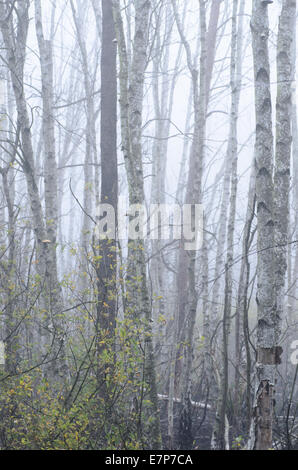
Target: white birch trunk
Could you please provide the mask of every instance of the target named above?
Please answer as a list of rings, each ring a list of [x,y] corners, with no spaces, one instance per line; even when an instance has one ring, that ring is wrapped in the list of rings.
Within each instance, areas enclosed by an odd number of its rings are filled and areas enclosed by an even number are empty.
[[[62,381],[67,377],[67,366],[65,360],[65,327],[61,313],[63,309],[62,293],[58,278],[57,257],[56,249],[57,243],[58,213],[58,181],[55,142],[55,127],[53,103],[53,62],[52,45],[50,40],[45,40],[43,31],[42,20],[42,13],[40,0],[35,0],[35,18],[36,32],[40,56],[42,91],[43,113],[43,132],[44,166],[45,228],[47,235],[47,257],[46,283],[45,285],[47,300],[47,304],[49,308],[48,315],[48,328],[53,331],[56,339],[52,344],[54,357],[61,358],[57,361],[50,362],[47,368],[53,380]]]
[[[151,4],[150,0],[136,0],[134,5],[135,9],[135,28],[133,44],[132,59],[130,74],[128,74],[128,60],[126,44],[120,9],[119,0],[114,0],[114,15],[120,65],[119,79],[120,83],[120,103],[122,142],[128,184],[130,205],[135,204],[144,204],[145,200],[142,155],[142,115],[145,73],[147,62],[148,32]],[[128,253],[127,282],[127,290],[126,315],[137,318],[143,315],[146,321],[145,360],[145,378],[148,389],[148,394],[151,404],[150,431],[152,435],[152,448],[157,449],[161,448],[160,422],[158,405],[156,376],[153,346],[150,299],[147,281],[147,270],[145,258],[144,240],[129,240]]]
[[[250,446],[257,450],[265,450],[272,447],[273,414],[276,367],[280,362],[280,355],[282,350],[279,346],[280,315],[282,311],[284,276],[286,268],[282,244],[287,243],[288,231],[288,196],[289,166],[291,147],[291,128],[290,124],[291,106],[291,45],[293,34],[292,20],[295,16],[296,1],[284,1],[279,26],[277,53],[277,72],[279,79],[285,82],[278,82],[277,103],[276,142],[276,169],[273,187],[273,147],[272,116],[270,86],[270,67],[268,49],[269,24],[268,19],[268,2],[254,0],[251,27],[252,31],[255,84],[256,130],[256,188],[258,223],[258,291],[257,295],[258,313],[258,353],[256,390]],[[283,185],[280,193],[276,183]],[[282,220],[285,228],[279,226]],[[278,247],[274,249],[276,242]],[[281,213],[281,208],[285,213]]]
[[[232,281],[234,253],[234,239],[236,208],[236,203],[238,180],[237,170],[238,166],[238,151],[237,132],[239,105],[242,79],[242,32],[243,19],[244,1],[241,2],[239,23],[237,22],[238,6],[238,0],[233,0],[232,26],[231,49],[230,84],[231,88],[231,100],[230,123],[229,135],[226,159],[226,164],[231,176],[230,187],[227,188],[230,195],[230,201],[229,214],[227,226],[227,251],[225,267],[226,271],[225,280],[225,291],[223,321],[223,337],[222,344],[223,352],[222,356],[223,360],[223,367],[221,371],[221,377],[215,429],[214,430],[213,444],[215,449],[227,449],[229,442],[225,439],[229,434],[226,428],[226,410],[228,395],[228,382],[229,372],[228,368],[229,340],[231,322],[232,304]],[[225,225],[226,221],[224,219],[219,222]],[[223,246],[219,246],[219,250],[222,250]],[[228,209],[228,202],[225,211]]]

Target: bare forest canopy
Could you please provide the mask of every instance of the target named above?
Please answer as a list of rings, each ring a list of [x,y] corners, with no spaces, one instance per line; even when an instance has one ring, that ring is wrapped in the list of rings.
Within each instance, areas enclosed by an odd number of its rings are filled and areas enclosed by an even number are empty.
[[[298,149],[296,67],[296,0],[0,0],[0,450],[107,450],[194,449],[257,450],[298,448]]]

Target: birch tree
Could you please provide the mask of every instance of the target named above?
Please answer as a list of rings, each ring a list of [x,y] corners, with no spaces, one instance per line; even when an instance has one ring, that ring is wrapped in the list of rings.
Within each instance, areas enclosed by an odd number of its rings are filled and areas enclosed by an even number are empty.
[[[122,150],[124,155],[129,195],[129,202],[131,206],[139,207],[144,204],[144,182],[142,156],[142,115],[145,72],[147,64],[148,32],[151,7],[151,2],[147,0],[136,0],[135,5],[135,29],[133,42],[132,63],[129,75],[128,72],[128,57],[123,25],[120,9],[119,1],[114,1],[114,14],[120,64],[119,80],[120,84],[120,99]],[[143,315],[146,321],[145,356],[145,379],[147,384],[149,397],[151,404],[151,418],[152,445],[154,449],[159,449],[161,445],[160,427],[158,407],[156,376],[153,347],[151,320],[151,311],[147,278],[147,271],[145,258],[144,241],[140,240],[128,240],[128,264],[126,280],[127,291],[126,314],[138,317]]]
[[[291,50],[294,28],[294,20],[296,9],[296,1],[283,2],[279,25],[277,51],[277,64],[278,86],[277,98],[275,170],[273,177],[273,144],[270,89],[270,67],[268,49],[268,2],[254,1],[251,28],[252,28],[255,82],[256,108],[256,164],[257,168],[256,187],[258,218],[258,347],[257,382],[254,410],[252,448],[259,450],[265,450],[272,447],[272,438],[274,395],[276,376],[276,367],[280,362],[281,349],[279,345],[280,323],[283,310],[283,299],[284,278],[286,270],[286,246],[288,239],[288,209],[291,144]]]
[[[47,294],[51,300],[51,324],[61,341],[61,352],[65,356],[64,343],[64,327],[60,314],[63,308],[61,289],[59,285],[58,276],[56,247],[57,243],[58,211],[58,181],[55,142],[55,127],[53,103],[53,60],[52,45],[50,40],[45,40],[43,31],[42,18],[42,13],[40,0],[35,0],[35,19],[36,29],[40,58],[42,85],[43,113],[43,120],[42,127],[44,155],[44,175],[45,197],[45,227],[48,241],[43,241],[47,246],[48,250],[47,271],[47,275],[49,279],[49,290]],[[64,362],[63,366],[65,375],[67,366]]]
[[[22,166],[25,173],[38,252],[38,272],[42,283],[45,282],[45,291],[43,295],[43,308],[46,313],[46,319],[40,331],[45,340],[44,359],[51,366],[46,367],[47,374],[54,380],[61,381],[65,380],[64,331],[58,316],[62,306],[55,301],[58,285],[57,274],[54,251],[55,247],[55,226],[57,222],[57,214],[53,215],[56,209],[50,188],[47,186],[47,216],[54,215],[54,219],[49,219],[46,226],[41,200],[36,182],[36,175],[30,122],[24,89],[24,66],[26,55],[26,45],[29,21],[28,13],[29,3],[25,0],[18,0],[17,5],[18,18],[16,31],[14,34],[11,11],[8,5],[1,4],[1,15],[3,19],[1,23],[1,29],[7,52],[7,62],[13,87],[17,110],[18,125],[20,129],[22,154],[21,159]],[[46,123],[51,125],[52,115],[46,114],[50,112],[50,99],[48,94],[47,107],[45,113]],[[49,150],[48,157],[53,164],[52,145]],[[47,88],[49,83],[45,84],[47,93],[52,93],[51,87]],[[53,177],[48,173],[47,185]],[[53,244],[53,249],[49,247]]]
[[[232,278],[234,255],[234,239],[238,177],[237,171],[238,165],[238,143],[237,139],[238,133],[237,129],[242,75],[242,49],[243,21],[244,1],[239,5],[238,0],[233,1],[232,22],[231,49],[230,79],[231,93],[231,103],[229,137],[227,146],[226,163],[226,168],[229,172],[230,183],[227,191],[230,195],[230,206],[227,227],[227,251],[225,267],[225,292],[223,322],[223,340],[222,344],[223,362],[223,368],[221,372],[216,424],[213,443],[214,447],[226,449],[229,447],[229,442],[226,442],[226,436],[228,432],[226,429],[226,409],[228,393],[229,361],[228,363],[229,347],[229,337],[231,326],[232,302]],[[219,219],[221,224],[225,224],[225,214],[223,219]],[[222,206],[222,211],[228,210]],[[239,22],[237,20],[239,10]],[[221,245],[218,250],[223,249]]]

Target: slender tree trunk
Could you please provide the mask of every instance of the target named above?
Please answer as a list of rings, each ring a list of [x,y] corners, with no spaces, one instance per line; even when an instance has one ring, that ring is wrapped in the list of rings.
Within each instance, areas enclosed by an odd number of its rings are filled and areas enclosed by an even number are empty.
[[[296,0],[287,0],[283,2],[279,25],[277,52],[277,71],[278,79],[276,133],[276,168],[273,187],[273,144],[270,87],[270,70],[268,48],[268,4],[255,0],[253,6],[253,12],[251,25],[252,31],[255,80],[256,126],[256,164],[257,168],[256,185],[258,220],[258,292],[257,296],[258,310],[258,350],[257,383],[252,430],[252,449],[265,450],[272,447],[273,414],[276,367],[280,362],[281,349],[279,345],[280,322],[283,312],[284,278],[286,270],[286,247],[288,239],[288,208],[291,144],[291,52],[294,33],[294,19],[296,15]]]
[[[277,48],[277,87],[276,110],[276,137],[274,187],[274,212],[275,234],[275,284],[276,306],[277,328],[277,340],[279,335],[279,331],[285,312],[285,280],[287,269],[287,258],[289,235],[289,201],[290,185],[291,163],[292,139],[292,91],[293,69],[292,51],[293,49],[293,40],[296,40],[295,35],[296,0],[283,0],[281,15],[279,21],[279,26]]]
[[[43,242],[47,244],[47,275],[46,294],[49,298],[48,305],[50,306],[49,319],[50,325],[53,329],[58,341],[55,341],[55,349],[54,354],[60,357],[59,361],[55,361],[53,364],[49,363],[49,373],[52,373],[54,379],[59,377],[64,380],[67,375],[67,366],[65,360],[65,350],[64,339],[65,329],[61,315],[63,308],[62,294],[58,279],[57,256],[56,250],[57,242],[58,214],[58,181],[56,157],[55,144],[54,111],[53,106],[53,62],[52,45],[50,40],[44,40],[41,5],[40,0],[35,0],[35,9],[36,31],[40,56],[42,87],[43,117],[43,132],[44,164],[45,206],[45,217],[46,221],[45,226],[47,237],[47,241]]]
[[[242,64],[242,26],[243,22],[242,18],[244,7],[244,1],[241,2],[240,15],[240,20],[237,28],[238,0],[233,0],[232,26],[231,49],[231,61],[230,74],[231,96],[230,126],[226,162],[226,166],[229,170],[231,175],[230,187],[227,189],[230,194],[230,207],[227,228],[227,253],[225,267],[225,292],[223,322],[223,368],[221,372],[221,379],[217,412],[216,425],[214,431],[214,438],[213,443],[215,448],[226,449],[230,444],[224,441],[229,432],[226,429],[226,410],[228,394],[229,362],[228,360],[229,348],[229,339],[231,323],[232,303],[232,269],[234,257],[234,239],[236,208],[236,203],[238,179],[237,173],[238,155],[237,128],[241,86]],[[226,224],[225,219],[221,223]]]
[[[102,0],[102,45],[101,68],[101,204],[108,204],[112,206],[117,218],[118,194],[117,140],[117,77],[116,68],[117,46],[115,39],[115,32],[112,3],[108,0]],[[100,370],[100,358],[102,350],[101,342],[104,338],[105,341],[112,340],[110,346],[113,351],[116,322],[116,283],[117,271],[116,234],[114,239],[98,239],[94,248],[99,260],[96,264],[96,271],[98,280],[96,333],[98,342],[97,346],[98,356],[98,388],[102,389],[102,374]]]
[[[4,202],[7,207],[8,218],[7,231],[1,237],[1,247],[6,247],[6,237],[8,242],[7,257],[1,267],[3,273],[1,277],[1,282],[4,293],[4,326],[2,338],[4,339],[6,360],[5,361],[5,371],[11,374],[16,373],[18,363],[20,358],[19,355],[20,343],[18,323],[18,319],[15,313],[15,296],[14,292],[17,281],[16,274],[16,234],[16,224],[14,207],[15,197],[15,192],[14,183],[10,184],[12,165],[14,161],[13,156],[8,159],[8,153],[1,149],[1,160],[6,163],[1,165],[0,170],[4,198]],[[6,84],[5,80],[1,76],[0,81],[0,111],[1,115],[0,128],[0,133],[1,141],[4,142],[8,136],[8,132],[9,128],[8,124],[7,95],[6,90],[10,88]],[[1,233],[6,225],[5,220],[5,210],[1,213]]]
[[[257,294],[258,316],[258,358],[256,391],[253,418],[252,438],[253,438],[252,448],[259,450],[272,448],[273,400],[273,392],[275,381],[275,367],[276,327],[274,284],[274,218],[273,195],[273,144],[272,121],[272,107],[270,85],[270,68],[268,48],[269,23],[268,18],[268,3],[254,0],[251,24],[254,66],[255,86],[256,132],[255,154],[256,158],[256,190],[258,226],[258,289]]]
[[[83,206],[84,210],[81,241],[83,250],[83,259],[82,264],[84,270],[84,258],[90,246],[92,229],[90,216],[93,208],[93,188],[94,190],[92,163],[96,163],[97,157],[94,102],[93,90],[90,66],[88,59],[88,55],[83,30],[84,6],[79,0],[77,13],[73,0],[70,1],[72,13],[77,35],[77,39],[80,52],[84,82],[84,86],[86,97],[86,149],[84,167],[84,195]],[[99,188],[99,184],[97,176],[97,172],[95,172],[95,194],[98,194]],[[81,288],[84,289],[88,286],[83,281]],[[99,198],[96,196],[96,203],[99,204]]]
[[[255,162],[253,162],[253,167],[251,172],[248,196],[248,200],[243,237],[242,252],[242,257],[236,309],[235,340],[235,352],[236,356],[235,363],[235,419],[238,422],[234,424],[240,435],[239,419],[241,395],[241,391],[242,339],[244,343],[246,361],[244,361],[246,365],[245,369],[246,385],[246,430],[249,432],[251,417],[251,379],[252,367],[251,350],[249,334],[248,309],[248,291],[250,279],[250,272],[249,251],[253,239],[254,233],[252,235],[252,224],[255,216],[256,190]]]
[[[120,99],[122,146],[125,162],[129,193],[129,205],[144,205],[144,185],[142,155],[142,117],[145,71],[147,63],[148,31],[151,5],[150,0],[136,0],[135,5],[135,31],[133,43],[133,55],[130,73],[128,77],[128,62],[127,51],[120,9],[119,0],[114,0],[114,14],[120,64]],[[137,318],[143,315],[146,321],[145,356],[145,376],[150,402],[151,415],[150,422],[152,448],[157,449],[161,448],[160,422],[158,404],[156,376],[153,346],[150,299],[147,281],[147,271],[144,246],[144,240],[128,240],[127,294],[126,315]]]

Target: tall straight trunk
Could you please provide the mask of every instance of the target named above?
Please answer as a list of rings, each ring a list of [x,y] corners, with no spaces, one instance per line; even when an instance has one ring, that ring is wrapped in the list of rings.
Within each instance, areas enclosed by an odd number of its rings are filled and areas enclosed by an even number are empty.
[[[112,3],[108,0],[102,0],[102,44],[101,67],[101,140],[100,144],[101,148],[101,203],[111,205],[117,215],[118,195],[117,139],[117,76],[116,67],[117,47],[115,39],[115,32]],[[111,240],[98,240],[96,249],[100,256],[100,260],[96,266],[98,282],[97,315],[97,320],[96,331],[99,341],[97,345],[99,356],[102,348],[100,346],[102,338],[111,338],[113,343],[116,324],[116,301],[115,297],[116,287],[117,262],[116,249],[116,238]],[[99,387],[101,386],[101,374],[98,375]],[[98,363],[100,364],[100,356]]]
[[[132,62],[130,71],[128,75],[128,57],[122,19],[120,9],[119,0],[114,0],[114,15],[120,63],[119,79],[120,83],[120,100],[122,147],[124,155],[128,185],[130,205],[143,205],[145,201],[142,155],[142,117],[145,71],[147,63],[148,32],[151,4],[150,0],[136,0],[134,5],[135,11],[135,30],[133,42]],[[160,420],[159,415],[155,363],[154,359],[150,299],[147,281],[147,269],[145,257],[144,240],[138,240],[128,240],[127,294],[127,301],[125,307],[126,316],[138,319],[143,315],[146,321],[145,348],[145,362],[144,367],[146,384],[150,401],[151,415],[150,419],[151,445],[155,450],[161,448]]]
[[[283,0],[282,9],[279,21],[279,26],[277,44],[277,83],[276,116],[275,166],[274,181],[274,208],[275,238],[275,286],[276,306],[277,328],[277,342],[282,320],[284,319],[285,308],[285,280],[287,269],[287,259],[289,235],[289,201],[290,185],[292,138],[292,84],[294,67],[292,53],[295,36],[296,0]]]
[[[292,77],[291,60],[292,41],[294,34],[294,20],[296,13],[296,0],[287,0],[283,1],[279,25],[277,48],[277,69],[278,83],[276,109],[276,167],[273,187],[273,145],[270,86],[270,70],[268,48],[268,3],[255,0],[253,4],[253,12],[251,26],[252,30],[255,82],[256,122],[256,164],[257,168],[256,187],[258,222],[258,291],[257,295],[258,311],[258,349],[257,382],[252,429],[252,449],[265,450],[272,447],[273,415],[276,367],[280,362],[281,349],[279,343],[281,314],[283,314],[284,280],[286,269],[286,247],[288,239],[288,209],[291,145],[291,81]]]
[[[70,3],[76,31],[81,60],[86,98],[86,142],[84,168],[84,197],[83,204],[84,210],[81,241],[83,252],[83,261],[90,246],[91,236],[91,221],[90,216],[92,212],[93,204],[93,192],[94,186],[92,164],[97,162],[96,134],[95,127],[95,117],[93,89],[90,66],[83,29],[84,7],[80,0],[78,2],[78,12],[76,9],[73,0]],[[98,194],[99,188],[99,184],[96,170],[95,172],[95,194]],[[81,288],[86,288],[84,281]],[[99,203],[98,197],[96,197],[96,203]]]
[[[211,310],[211,322],[213,327],[219,319],[219,307],[220,303],[218,301],[221,285],[221,278],[220,273],[224,265],[224,256],[226,244],[227,224],[229,204],[231,185],[232,163],[231,153],[230,149],[231,145],[231,123],[230,125],[230,130],[228,146],[229,146],[225,156],[225,162],[222,197],[220,205],[219,224],[217,237],[218,241],[216,253],[216,257],[214,271],[214,279],[215,279],[212,292]],[[232,52],[236,52],[237,30],[234,29],[234,34],[232,40]],[[235,18],[234,11],[235,5],[234,2],[232,18]],[[242,62],[240,57],[240,63]],[[234,63],[235,59],[233,59]],[[231,82],[231,75],[230,80]]]
[[[297,110],[297,102],[296,95],[297,91],[296,80],[296,40],[294,36],[292,53],[293,71],[292,96],[292,132],[293,136],[292,155],[293,177],[293,196],[294,220],[294,227],[296,227],[294,234],[295,239],[298,240],[298,160],[296,156],[298,155],[298,133]],[[293,289],[289,293],[291,294],[289,298],[289,320],[290,326],[294,321],[294,309],[295,301],[298,297],[298,244],[296,244],[294,248],[294,254],[292,275],[293,283]],[[295,29],[295,37],[296,35],[296,27]]]
[[[288,269],[288,282],[291,282],[291,258],[289,251],[292,245],[288,245],[290,232],[290,187],[293,126],[294,128],[293,116],[292,97],[293,95],[292,84],[295,74],[295,65],[293,62],[293,42],[296,42],[296,0],[284,0],[282,4],[282,9],[279,21],[279,25],[277,43],[277,87],[276,110],[276,127],[274,189],[274,212],[275,234],[275,286],[276,306],[277,328],[276,335],[278,344],[280,341],[281,326],[291,319],[286,319],[288,309],[285,308],[285,282]],[[288,360],[285,369],[285,373],[287,373]]]
[[[227,253],[225,266],[226,270],[225,277],[225,292],[224,301],[222,350],[223,366],[221,372],[219,397],[218,402],[213,444],[216,449],[224,449],[228,447],[229,443],[225,441],[227,435],[226,424],[226,411],[228,391],[228,364],[229,338],[231,322],[232,304],[232,269],[234,257],[234,239],[236,208],[236,201],[238,181],[237,173],[238,161],[238,151],[237,132],[239,105],[242,77],[242,45],[244,0],[241,1],[241,6],[239,10],[240,16],[238,27],[237,26],[238,0],[233,0],[232,26],[231,49],[230,84],[231,88],[231,100],[230,123],[229,135],[226,159],[226,166],[229,170],[231,174],[231,178],[229,191],[230,195],[230,205],[227,229]],[[225,220],[219,222],[226,224]]]
[[[258,314],[257,340],[258,346],[257,380],[252,429],[252,448],[259,450],[270,449],[272,444],[273,402],[273,392],[275,381],[276,321],[274,286],[274,218],[273,195],[273,144],[272,121],[272,108],[270,84],[270,67],[268,47],[269,26],[268,13],[268,3],[254,0],[251,23],[254,67],[255,89],[256,135],[255,149],[256,167],[256,195],[258,230],[258,266],[257,270],[258,280],[257,296]]]
[[[42,13],[40,0],[35,0],[35,17],[36,31],[40,56],[43,110],[43,122],[42,127],[44,158],[44,176],[45,218],[45,227],[47,238],[46,244],[48,249],[46,294],[49,298],[48,305],[50,306],[49,319],[50,326],[54,329],[59,341],[55,342],[58,349],[55,353],[61,356],[59,363],[49,364],[50,373],[55,377],[65,378],[67,371],[67,367],[65,362],[64,329],[63,321],[61,318],[61,312],[63,309],[62,294],[58,279],[57,256],[56,249],[58,221],[58,181],[56,157],[55,144],[55,127],[53,103],[53,61],[52,44],[50,40],[45,40],[43,31],[42,20]],[[51,370],[54,364],[54,371]]]
[[[155,128],[155,140],[152,151],[152,167],[151,204],[164,204],[165,200],[165,173],[167,157],[164,143],[169,135],[166,135],[167,127],[167,119],[170,119],[168,112],[169,78],[168,79],[169,58],[170,58],[168,41],[170,41],[171,33],[171,25],[169,19],[169,13],[166,8],[165,15],[165,30],[164,35],[168,42],[165,45],[161,43],[161,17],[157,21],[157,33],[155,51],[155,56],[153,60],[153,67],[154,79],[152,88],[155,117],[156,121]],[[165,312],[164,271],[164,266],[162,260],[162,241],[158,239],[151,242],[151,248],[153,256],[150,267],[150,276],[152,281],[153,310],[152,315],[154,323],[157,327],[155,332],[153,329],[155,340],[155,356],[162,354],[161,343],[163,335],[163,327],[158,318],[162,318]],[[164,51],[164,57],[161,64],[160,56],[162,48]],[[162,71],[162,81],[158,77]]]

